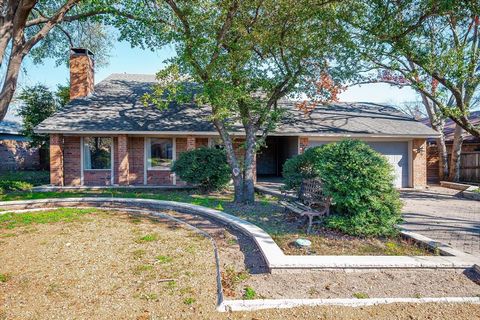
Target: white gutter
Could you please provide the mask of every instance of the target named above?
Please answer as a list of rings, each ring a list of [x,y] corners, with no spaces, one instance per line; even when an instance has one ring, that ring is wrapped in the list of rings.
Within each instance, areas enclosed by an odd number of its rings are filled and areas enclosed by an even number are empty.
[[[55,134],[74,135],[112,135],[125,134],[133,136],[137,135],[144,136],[155,136],[162,135],[181,136],[188,135],[211,136],[219,136],[218,132],[210,131],[101,131],[91,130],[87,131],[71,130],[59,130],[37,129],[36,128],[35,133]],[[318,137],[366,138],[412,138],[435,138],[440,137],[440,133],[434,134],[367,134],[363,133],[359,134],[345,134],[310,132],[274,132],[268,135],[271,136],[295,136]],[[231,135],[236,136],[245,136],[244,132],[235,131],[237,132],[230,132]]]

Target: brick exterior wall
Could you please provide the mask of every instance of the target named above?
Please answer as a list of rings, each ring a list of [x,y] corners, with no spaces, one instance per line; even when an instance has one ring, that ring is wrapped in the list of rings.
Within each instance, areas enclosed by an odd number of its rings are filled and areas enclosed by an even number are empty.
[[[129,185],[129,160],[128,153],[129,155],[128,144],[128,139],[126,135],[119,135],[116,140],[117,140],[117,155],[118,159],[115,163],[115,165],[118,169],[118,174],[115,176],[118,176],[118,185]]]
[[[129,183],[135,185],[144,185],[144,137],[128,137],[128,151],[129,173]]]
[[[299,140],[299,147],[298,154],[302,154],[309,146],[309,138],[307,137],[300,137]]]
[[[0,140],[0,157],[1,161],[0,170],[30,170],[39,169],[40,163],[40,153],[38,148],[31,148],[28,143],[30,142],[11,139],[6,140]]]
[[[154,170],[147,170],[147,185],[173,185],[173,176],[171,172],[172,171]]]
[[[209,139],[207,138],[196,138],[195,143],[195,147],[198,148],[203,146],[204,147],[208,147],[208,143]]]
[[[63,140],[63,147],[64,157],[63,155],[64,163],[64,181],[65,185],[70,186],[81,186],[81,164],[80,137],[72,136],[65,136]]]
[[[84,170],[84,185],[87,186],[106,186],[111,185],[111,172],[110,168],[105,170]]]
[[[127,185],[144,185],[144,137],[129,137],[125,135],[120,135],[113,138],[113,162],[114,184]],[[54,143],[51,144],[51,154],[54,155],[51,159],[51,165],[53,169],[51,172],[52,180],[60,184],[58,176],[68,186],[81,186],[81,148],[80,144],[81,138],[77,136],[69,136],[63,137],[56,135],[51,135],[51,139]],[[147,170],[147,175],[146,179],[147,185],[173,185],[175,181],[177,186],[186,184],[178,178],[174,179],[172,172],[167,170]],[[111,185],[111,170],[85,170],[83,182],[85,186],[98,186]],[[176,139],[176,157],[178,158],[181,153],[186,151],[193,146],[197,147],[204,146],[208,146],[208,138],[180,137]],[[241,159],[243,152],[243,147],[244,139],[240,138],[235,138],[234,143],[237,156]],[[57,144],[55,139],[60,139]]]
[[[64,186],[63,171],[63,137],[58,134],[51,134],[50,137],[50,184],[57,186]]]
[[[90,56],[84,53],[75,53],[70,55],[70,99],[73,99],[87,96],[92,93],[94,89],[94,63]]]
[[[196,138],[191,136],[188,136],[187,138],[186,147],[187,145],[187,150],[192,150],[196,148]]]
[[[412,156],[413,164],[412,172],[413,188],[421,188],[427,186],[427,146],[426,139],[414,139],[412,143]]]

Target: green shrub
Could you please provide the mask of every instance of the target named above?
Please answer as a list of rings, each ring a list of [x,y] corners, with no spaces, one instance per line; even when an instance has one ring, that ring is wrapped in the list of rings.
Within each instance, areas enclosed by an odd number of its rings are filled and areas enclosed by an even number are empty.
[[[0,194],[12,191],[26,191],[30,190],[34,186],[45,184],[48,184],[49,180],[49,171],[8,171],[6,172],[0,172]]]
[[[352,140],[343,141],[309,149],[303,154],[286,162],[284,173],[287,186],[297,187],[302,178],[320,177],[324,183],[325,193],[332,198],[334,214],[326,218],[325,222],[328,227],[353,235],[372,236],[388,236],[395,235],[398,231],[396,226],[400,221],[400,214],[401,204],[398,193],[394,187],[394,180],[393,169],[385,157],[376,152],[363,142]]]
[[[11,191],[24,191],[31,190],[33,186],[31,183],[26,182],[22,181],[8,180],[0,180],[0,194]]]
[[[193,184],[198,185],[202,191],[211,191],[218,190],[226,186],[230,180],[230,168],[227,162],[226,154],[224,150],[202,147],[197,149],[192,150],[181,153],[178,158],[174,163],[172,169],[183,181]]]

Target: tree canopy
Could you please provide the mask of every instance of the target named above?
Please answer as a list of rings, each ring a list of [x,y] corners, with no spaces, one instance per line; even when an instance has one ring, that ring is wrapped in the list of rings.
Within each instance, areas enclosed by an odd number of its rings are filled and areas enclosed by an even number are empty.
[[[22,117],[23,131],[22,133],[31,140],[30,145],[34,147],[40,147],[45,146],[48,142],[48,136],[44,135],[39,135],[34,132],[34,127],[54,113],[58,109],[66,105],[65,96],[69,91],[69,86],[58,85],[56,92],[52,92],[49,88],[42,84],[35,84],[37,85],[24,87],[19,95],[20,104],[19,106],[18,115]]]
[[[437,1],[423,0],[419,1],[409,0],[398,2],[382,0],[358,1],[353,0],[345,3],[344,10],[348,10],[349,15],[344,15],[346,24],[351,29],[350,46],[346,47],[355,49],[345,54],[342,63],[344,67],[355,66],[357,82],[384,82],[399,86],[411,86],[426,98],[432,106],[426,110],[435,113],[437,118],[449,117],[472,135],[480,137],[480,128],[470,122],[469,115],[480,84],[480,56],[479,23],[480,3],[473,1]]]
[[[329,99],[329,90],[316,90],[314,83],[324,75],[337,77],[342,74],[333,72],[333,59],[336,49],[344,35],[343,30],[337,23],[337,10],[335,1],[304,0],[293,2],[285,0],[275,1],[252,0],[248,1],[170,1],[156,2],[154,10],[149,11],[148,21],[159,21],[163,23],[163,33],[153,32],[148,23],[121,34],[133,44],[157,47],[172,42],[178,55],[169,61],[169,66],[156,75],[160,81],[152,94],[146,96],[146,102],[165,108],[170,102],[205,104],[211,108],[211,118],[225,145],[235,187],[235,197],[237,201],[253,202],[253,171],[255,152],[265,137],[274,127],[282,111],[278,104],[279,100],[289,95],[302,94],[314,99]],[[239,158],[234,151],[234,140],[229,130],[235,124],[240,125],[245,132],[244,155]],[[145,33],[152,36],[145,39]]]

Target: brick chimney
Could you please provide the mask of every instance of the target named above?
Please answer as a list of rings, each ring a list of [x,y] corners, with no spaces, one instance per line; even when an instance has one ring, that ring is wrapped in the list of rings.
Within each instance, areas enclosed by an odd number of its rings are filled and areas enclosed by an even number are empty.
[[[72,48],[70,51],[70,99],[80,98],[85,97],[93,93],[94,87],[94,54],[87,49],[79,48]]]

